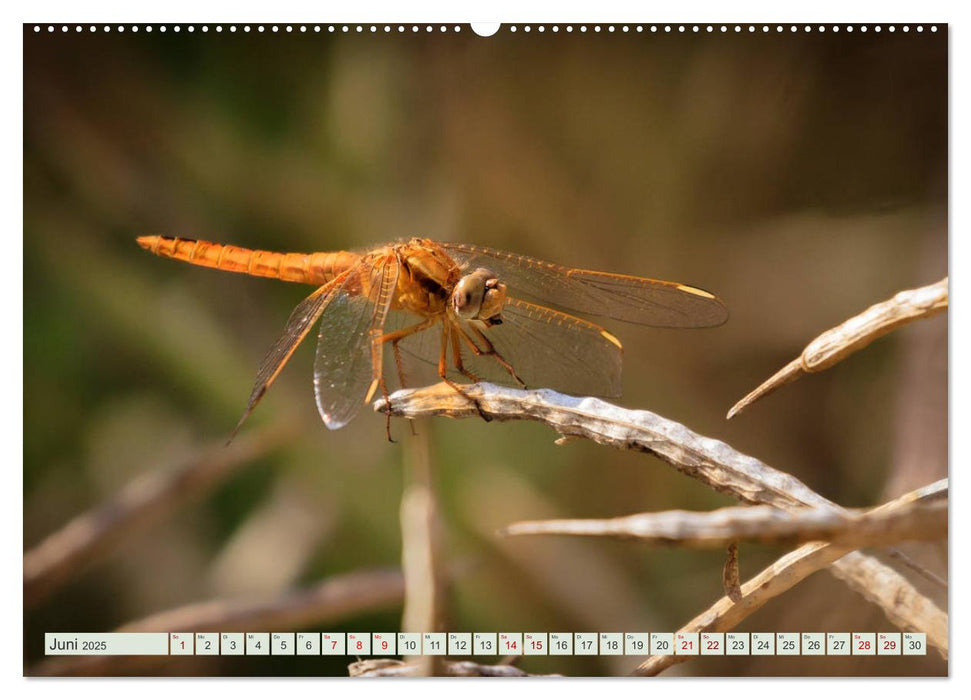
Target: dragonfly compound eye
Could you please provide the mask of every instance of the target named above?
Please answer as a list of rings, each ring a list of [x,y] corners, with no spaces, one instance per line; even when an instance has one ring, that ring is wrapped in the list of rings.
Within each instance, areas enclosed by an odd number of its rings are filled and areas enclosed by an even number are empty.
[[[459,317],[466,319],[476,318],[485,295],[486,287],[486,280],[480,273],[480,269],[462,277],[456,285],[451,295],[451,304],[454,311]]]
[[[478,319],[485,320],[497,314],[501,309],[505,290],[503,284],[501,294],[503,298],[497,306],[495,298],[499,291],[494,273],[484,268],[479,268],[472,272],[462,277],[456,285],[452,293],[451,304],[454,311],[459,317],[470,320]]]
[[[486,281],[484,297],[479,309],[478,318],[482,320],[490,321],[492,325],[497,325],[501,323],[501,312],[506,302],[506,296],[507,290],[506,285],[498,281],[490,271],[490,278]]]

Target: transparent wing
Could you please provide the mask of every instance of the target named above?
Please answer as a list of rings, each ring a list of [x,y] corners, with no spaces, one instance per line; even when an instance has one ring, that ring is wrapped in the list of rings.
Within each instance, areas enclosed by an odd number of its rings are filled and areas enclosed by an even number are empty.
[[[232,433],[233,438],[260,401],[311,328],[321,315],[332,297],[337,279],[322,286],[299,304],[290,315],[283,334],[270,349],[261,362],[253,388],[244,413]]]
[[[581,395],[618,396],[621,392],[622,349],[618,341],[599,326],[558,311],[513,298],[508,298],[503,310],[502,323],[481,332],[487,343],[471,327],[464,325],[456,327],[481,350],[487,350],[490,343],[529,388],[550,388],[563,392]],[[466,340],[460,339],[459,345],[463,367],[477,379],[516,386],[516,380],[495,357],[475,354]],[[408,358],[422,360],[426,369],[437,367],[441,340],[441,326],[436,326],[426,331],[406,338],[399,345]],[[473,378],[459,372],[455,363],[455,347],[450,341],[448,373],[450,379],[466,382]]]
[[[397,281],[399,269],[397,260],[392,254],[375,259],[367,258],[350,271],[340,287],[335,291],[322,316],[314,372],[315,397],[321,417],[329,429],[336,430],[346,425],[373,394],[381,378],[382,344],[374,341],[381,335]]]
[[[564,267],[525,256],[498,250],[462,243],[441,243],[442,247],[458,262],[471,268],[484,267],[493,270],[508,286],[510,293],[575,311],[603,316],[649,326],[683,328],[717,326],[727,321],[728,311],[719,299],[702,289],[677,283],[640,277]]]

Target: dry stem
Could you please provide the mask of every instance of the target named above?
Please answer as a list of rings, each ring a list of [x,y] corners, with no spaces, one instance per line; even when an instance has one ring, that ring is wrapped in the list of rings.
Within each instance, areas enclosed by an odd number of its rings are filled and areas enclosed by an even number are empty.
[[[727,419],[731,418],[762,397],[808,373],[819,372],[833,365],[898,327],[918,319],[930,317],[946,309],[948,305],[948,277],[936,283],[923,287],[899,292],[892,298],[874,305],[839,325],[822,333],[806,346],[800,357],[792,361],[738,402],[727,414]]]
[[[649,544],[702,548],[725,547],[738,540],[782,544],[822,541],[856,547],[885,546],[908,540],[930,541],[947,538],[947,499],[928,503],[914,503],[889,511],[840,511],[828,508],[808,508],[784,512],[772,506],[728,507],[709,512],[668,511],[605,519],[523,521],[512,524],[499,532],[506,535],[564,535],[606,537],[635,540]]]
[[[444,602],[444,578],[441,572],[438,513],[433,481],[428,436],[431,426],[422,425],[406,438],[405,463],[409,481],[402,496],[400,515],[402,534],[402,563],[405,579],[405,601],[401,629],[406,632],[436,632],[441,628]],[[444,673],[440,657],[428,655],[408,658],[411,675],[433,676]]]

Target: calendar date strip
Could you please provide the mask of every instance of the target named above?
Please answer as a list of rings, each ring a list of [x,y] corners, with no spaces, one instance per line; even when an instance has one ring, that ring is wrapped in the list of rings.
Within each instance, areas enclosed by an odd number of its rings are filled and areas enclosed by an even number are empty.
[[[257,596],[215,600],[186,605],[130,622],[118,628],[116,632],[175,632],[179,630],[226,632],[263,628],[292,629],[351,618],[359,614],[400,604],[404,597],[404,580],[400,571],[380,569],[334,576],[314,586],[290,591],[282,595],[270,597]],[[47,659],[29,671],[28,675],[106,675],[126,673],[178,657],[127,656],[111,657],[90,656]]]
[[[586,656],[641,656],[649,651],[655,655],[696,656],[809,656],[836,655],[879,656],[926,655],[926,635],[922,633],[877,632],[726,632],[681,630],[675,633],[665,632],[423,632],[171,632],[45,633],[45,654],[60,657],[158,657],[225,656],[350,657],[354,659],[348,666],[350,676],[426,676],[428,667],[418,661],[434,657],[438,675],[508,677],[530,675],[517,666],[535,656],[581,657]],[[499,658],[494,664],[480,664],[473,657]]]

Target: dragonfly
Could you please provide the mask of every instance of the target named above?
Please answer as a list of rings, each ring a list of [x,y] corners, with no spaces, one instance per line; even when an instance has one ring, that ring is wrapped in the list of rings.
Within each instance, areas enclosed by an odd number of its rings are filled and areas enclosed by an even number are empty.
[[[388,397],[384,373],[384,349],[390,345],[399,385],[406,386],[405,359],[418,359],[434,368],[439,378],[464,395],[460,381],[489,381],[522,387],[541,386],[572,394],[614,397],[621,395],[622,343],[605,328],[573,314],[579,313],[655,327],[690,328],[718,326],[728,320],[727,308],[716,296],[700,288],[681,283],[562,266],[523,255],[464,243],[446,243],[418,237],[357,252],[282,253],[177,237],[147,236],[137,238],[138,245],[156,255],[210,268],[316,286],[316,290],[294,308],[283,333],[262,360],[244,413],[232,435],[240,429],[312,328],[319,323],[314,372],[315,402],[325,425],[334,431],[347,425],[379,389]]]

